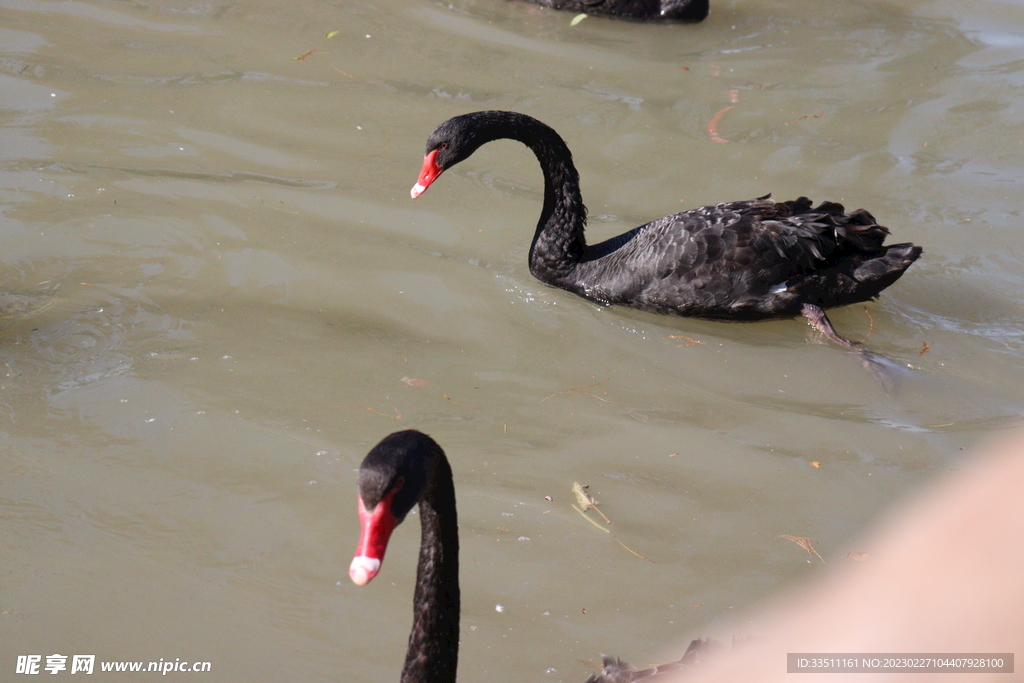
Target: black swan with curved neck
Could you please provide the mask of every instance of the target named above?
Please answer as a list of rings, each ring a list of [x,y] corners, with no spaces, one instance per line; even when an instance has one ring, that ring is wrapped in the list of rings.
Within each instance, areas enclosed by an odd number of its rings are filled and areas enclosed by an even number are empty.
[[[709,0],[529,0],[536,4],[555,9],[579,12],[593,15],[642,20],[665,20],[687,22],[701,22],[709,15]]]
[[[889,231],[862,208],[847,214],[839,203],[825,202],[816,207],[805,197],[779,203],[766,197],[706,206],[663,217],[595,245],[587,245],[584,235],[587,213],[580,194],[579,176],[566,143],[552,128],[529,116],[515,112],[483,111],[454,117],[440,124],[428,138],[422,170],[410,194],[418,198],[443,171],[465,159],[488,141],[507,138],[522,142],[535,153],[544,174],[544,203],[529,252],[530,272],[541,281],[603,304],[621,304],[653,312],[720,320],[747,321],[802,315],[828,338],[847,349],[862,352],[858,344],[838,335],[823,309],[867,301],[897,280],[920,255],[923,249],[910,243],[883,245]]]
[[[360,537],[349,571],[352,581],[360,586],[368,584],[378,573],[392,532],[419,502],[422,534],[413,605],[414,617],[400,683],[455,683],[459,642],[460,594],[458,575],[458,525],[452,472],[444,451],[431,437],[413,429],[390,434],[369,452],[361,464],[358,477]],[[709,650],[709,640],[693,640],[682,659],[669,664],[640,671],[613,657],[603,656],[603,672],[589,676],[586,683],[631,683],[674,672],[697,663],[700,656]]]

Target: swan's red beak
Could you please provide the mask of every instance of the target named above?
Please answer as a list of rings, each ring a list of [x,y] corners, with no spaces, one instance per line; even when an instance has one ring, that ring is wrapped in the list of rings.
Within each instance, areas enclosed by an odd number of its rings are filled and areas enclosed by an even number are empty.
[[[411,190],[411,197],[415,199],[427,189],[430,185],[444,170],[437,164],[436,159],[439,150],[434,150],[425,155],[422,168],[417,181]]]
[[[359,495],[358,506],[361,532],[355,555],[350,566],[349,576],[356,585],[363,586],[370,582],[379,571],[391,535],[398,523],[391,510],[392,500],[397,490],[392,490],[371,510],[366,510],[362,497]]]

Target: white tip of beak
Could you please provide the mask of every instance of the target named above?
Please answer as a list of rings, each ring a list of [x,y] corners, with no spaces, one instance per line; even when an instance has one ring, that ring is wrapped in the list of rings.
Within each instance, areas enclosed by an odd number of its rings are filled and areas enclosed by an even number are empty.
[[[377,573],[381,565],[380,560],[363,556],[354,557],[350,566],[349,574],[351,579],[356,585],[361,586],[366,585]]]
[[[423,186],[418,183],[416,183],[412,188],[410,193],[412,198],[416,198],[425,191],[426,187]]]

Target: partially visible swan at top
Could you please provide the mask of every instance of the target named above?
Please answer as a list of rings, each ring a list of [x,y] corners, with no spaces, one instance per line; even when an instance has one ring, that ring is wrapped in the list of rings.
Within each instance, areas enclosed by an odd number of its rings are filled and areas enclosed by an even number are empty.
[[[534,3],[550,8],[594,15],[643,20],[663,20],[687,22],[701,22],[709,15],[709,0],[529,0]]]

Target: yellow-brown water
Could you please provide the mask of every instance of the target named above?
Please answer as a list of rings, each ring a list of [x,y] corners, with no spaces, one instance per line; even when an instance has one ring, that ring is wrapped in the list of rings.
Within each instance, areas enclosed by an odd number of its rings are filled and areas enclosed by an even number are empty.
[[[601,651],[649,664],[769,594],[822,573],[822,564],[778,535],[809,536],[829,564],[839,564],[881,511],[993,430],[1018,423],[1024,399],[1024,244],[1020,223],[1024,161],[1024,12],[1013,2],[741,0],[714,2],[710,19],[693,27],[584,20],[507,0],[347,2],[0,0],[0,391],[0,679],[12,678],[20,654],[95,654],[98,660],[211,661],[211,674],[168,674],[222,681],[395,681],[407,638],[418,531],[415,517],[397,531],[379,578],[360,590],[345,576],[356,538],[355,469],[368,448],[390,430],[415,426],[444,445],[455,469],[463,545],[461,681],[583,681]],[[914,371],[896,395],[886,395],[846,352],[818,342],[801,320],[729,325],[602,308],[531,279],[525,257],[543,192],[534,156],[514,142],[495,142],[443,176],[420,200],[409,200],[429,131],[453,114],[492,108],[522,110],[557,128],[575,152],[594,241],[683,208],[771,193],[866,207],[901,240],[924,245],[924,257],[876,303],[832,312],[838,330]],[[573,481],[588,483],[620,540],[653,563],[635,557],[571,509]],[[146,674],[101,674],[99,680],[138,680]]]

